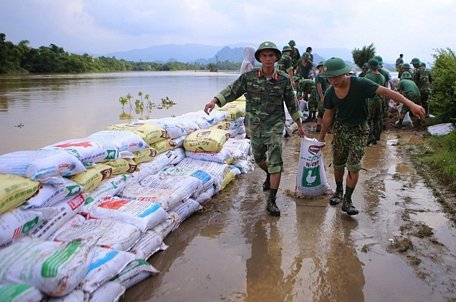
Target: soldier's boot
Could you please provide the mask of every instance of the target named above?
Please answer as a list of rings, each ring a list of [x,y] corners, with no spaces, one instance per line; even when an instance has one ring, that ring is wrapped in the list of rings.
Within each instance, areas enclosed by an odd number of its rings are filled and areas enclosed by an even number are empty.
[[[280,216],[280,210],[276,204],[276,199],[274,198],[269,197],[267,201],[267,204],[266,209],[271,216]]]
[[[343,191],[338,191],[340,192],[336,192],[330,199],[329,203],[333,206],[337,205],[342,201],[343,197]]]
[[[351,216],[353,215],[357,215],[359,212],[353,205],[351,199],[344,197],[342,203],[342,205],[341,210]]]
[[[263,184],[263,191],[266,191],[270,190],[270,174],[268,173],[265,180]]]

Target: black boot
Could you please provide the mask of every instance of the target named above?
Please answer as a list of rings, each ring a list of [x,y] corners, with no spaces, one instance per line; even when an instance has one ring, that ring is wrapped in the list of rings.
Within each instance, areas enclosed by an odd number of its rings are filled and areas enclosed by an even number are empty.
[[[344,197],[343,200],[341,210],[351,216],[352,215],[356,215],[360,212],[353,206],[351,199]]]
[[[271,216],[280,216],[280,209],[277,207],[275,198],[270,198],[272,197],[268,198],[266,209]]]
[[[268,173],[265,180],[263,184],[263,191],[266,191],[270,190],[270,174]]]
[[[339,204],[342,201],[343,197],[343,191],[338,191],[340,192],[335,191],[337,192],[330,198],[329,204],[334,206]]]

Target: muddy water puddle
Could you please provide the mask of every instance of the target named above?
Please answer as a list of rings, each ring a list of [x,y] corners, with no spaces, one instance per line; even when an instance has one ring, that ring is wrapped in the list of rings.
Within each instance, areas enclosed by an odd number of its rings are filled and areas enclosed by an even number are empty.
[[[278,205],[283,213],[279,219],[267,215],[264,208],[267,195],[260,189],[265,175],[258,169],[248,175],[243,175],[218,195],[206,203],[203,211],[192,216],[165,239],[168,249],[153,256],[149,261],[161,272],[128,290],[122,301],[367,301],[446,301],[456,298],[454,287],[456,282],[455,229],[445,216],[432,194],[417,174],[402,148],[411,137],[386,132],[380,144],[367,148],[359,181],[353,197],[354,203],[361,212],[352,218],[342,213],[339,206],[333,207],[328,204],[328,196],[312,199],[299,199],[293,196],[297,172],[299,141],[297,137],[287,138],[284,144],[285,171],[278,196]],[[330,144],[323,149],[329,184],[334,187],[330,151]],[[409,243],[399,250],[398,243]]]

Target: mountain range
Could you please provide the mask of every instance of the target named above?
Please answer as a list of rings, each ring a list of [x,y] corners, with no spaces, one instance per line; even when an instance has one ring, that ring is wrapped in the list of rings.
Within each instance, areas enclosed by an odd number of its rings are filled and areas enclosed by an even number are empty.
[[[242,62],[243,58],[243,49],[248,46],[255,47],[247,43],[240,43],[235,45],[220,46],[197,44],[176,44],[158,45],[140,49],[134,49],[126,51],[109,53],[103,56],[114,57],[118,59],[123,59],[137,62],[141,61],[146,62],[168,62],[177,61],[187,63],[194,63],[205,64],[225,61],[236,62]],[[328,58],[335,56],[339,57],[349,62],[353,62],[351,50],[343,48],[322,48],[313,50],[314,60],[317,63]],[[305,51],[300,50],[301,54]]]

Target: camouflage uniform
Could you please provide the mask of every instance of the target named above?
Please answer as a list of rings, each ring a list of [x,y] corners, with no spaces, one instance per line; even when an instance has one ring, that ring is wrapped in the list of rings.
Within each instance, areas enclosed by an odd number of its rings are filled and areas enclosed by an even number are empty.
[[[222,106],[229,102],[233,101],[245,93],[246,101],[246,112],[248,119],[248,124],[254,158],[257,165],[267,160],[269,174],[283,172],[282,149],[282,135],[285,124],[285,113],[284,102],[294,122],[303,116],[298,107],[298,104],[288,75],[281,71],[275,70],[271,78],[267,79],[259,68],[251,71],[243,74],[235,81],[220,92],[216,97],[219,101],[219,106]]]
[[[283,53],[282,56],[277,63],[277,65],[278,69],[283,71],[288,74],[289,72],[293,70],[292,61],[291,57],[288,55]]]
[[[376,140],[380,140],[380,137],[382,129],[383,122],[384,104],[384,97],[375,93],[375,96],[368,99],[369,106],[369,110],[368,123],[370,128],[369,137],[369,141],[375,143]],[[381,74],[371,73],[366,74],[365,78],[373,81],[378,84],[383,86],[385,83],[385,77]]]
[[[431,86],[432,78],[430,72],[424,67],[420,67],[415,70],[415,71],[413,75],[413,81],[415,82],[419,89],[421,97],[421,104],[425,109],[427,114],[429,111],[429,105],[428,100],[431,93]]]
[[[303,57],[297,62],[296,69],[296,76],[298,79],[309,79],[310,75],[310,71],[311,72],[314,65],[308,58],[308,55],[303,55]],[[306,58],[307,58],[307,60],[303,59]]]
[[[334,136],[333,143],[333,164],[335,170],[342,170],[346,167],[348,171],[358,172],[361,168],[361,160],[364,154],[367,142],[369,131],[367,120],[369,112],[368,105],[368,98],[372,98],[380,85],[364,78],[351,77],[350,89],[346,97],[342,100],[337,97],[333,86],[329,87],[325,94],[324,107],[335,111],[335,119],[333,127]]]
[[[318,102],[317,104],[316,93],[316,87],[315,82],[311,79],[300,79],[297,84],[297,96],[298,100],[303,99],[308,102],[309,112],[309,120],[311,120],[315,118],[315,114],[317,110]]]
[[[316,86],[319,84],[321,85],[323,96],[324,97],[325,92],[327,89],[329,85],[326,78],[321,77],[318,73],[315,78]],[[317,90],[316,94],[316,98],[318,106],[318,117],[321,118],[323,117],[324,112],[323,99],[320,99],[320,96]]]
[[[399,92],[407,98],[417,104],[421,104],[421,97],[420,92],[418,87],[413,80],[409,79],[401,79],[399,83],[397,88],[398,92]],[[402,108],[401,112],[405,114],[406,113],[410,111],[410,110],[407,106],[403,105]]]

